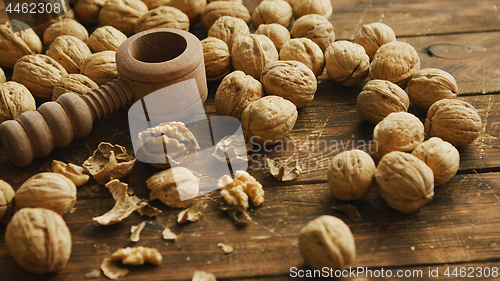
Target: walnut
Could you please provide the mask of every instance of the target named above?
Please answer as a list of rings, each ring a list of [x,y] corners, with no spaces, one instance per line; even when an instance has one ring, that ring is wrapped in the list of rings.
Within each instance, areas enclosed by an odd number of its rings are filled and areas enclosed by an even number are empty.
[[[158,199],[168,206],[174,208],[187,208],[198,194],[199,190],[200,180],[190,171],[186,168],[182,167],[174,167],[155,174],[146,181],[147,186],[151,191],[150,196],[150,200]]]
[[[93,90],[99,87],[95,82],[88,77],[84,75],[80,74],[69,74],[58,81],[54,86],[53,91],[52,100],[56,100],[59,96],[65,93],[70,92],[75,93],[80,95],[84,95]]]
[[[355,37],[354,42],[362,46],[365,50],[371,61],[372,60],[379,47],[389,42],[396,41],[396,37],[394,31],[387,25],[383,23],[377,22],[372,23],[363,25]]]
[[[161,6],[151,10],[140,17],[137,22],[135,28],[136,33],[147,30],[155,28],[172,28],[184,30],[189,31],[190,22],[188,16],[178,9],[173,7]]]
[[[203,49],[206,76],[208,81],[217,81],[221,80],[230,72],[232,68],[230,51],[226,43],[218,38],[212,37],[207,37],[201,41]]]
[[[284,1],[263,1],[256,7],[253,13],[252,17],[252,21],[253,25],[256,29],[262,24],[267,24],[276,23],[284,26],[285,27],[289,27],[291,23],[293,13],[292,8],[288,2]]]
[[[293,60],[301,62],[312,70],[316,77],[322,75],[325,65],[325,57],[320,47],[315,43],[311,40],[307,38],[295,38],[290,40],[283,44],[279,53],[280,60]]]
[[[2,54],[0,57],[0,66],[9,68],[13,68],[16,62],[25,55],[31,55],[40,53],[42,50],[42,42],[38,36],[26,23],[16,20],[12,20],[0,25],[0,53]]]
[[[313,269],[319,270],[325,267],[334,270],[340,270],[348,266],[355,259],[356,253],[355,241],[349,227],[340,219],[332,216],[324,215],[311,221],[305,226],[301,228],[299,236],[299,246],[300,252],[306,264]]]
[[[44,44],[48,46],[52,44],[57,37],[63,35],[71,35],[78,38],[84,42],[86,42],[89,36],[88,32],[85,27],[73,19],[65,19],[54,23],[47,28],[44,33],[43,38]]]
[[[325,53],[325,58],[327,75],[336,82],[347,87],[358,85],[367,77],[370,65],[370,61],[368,56],[362,46],[348,41],[338,41],[331,44],[327,49]]]
[[[64,268],[71,255],[71,249],[72,243],[70,231],[62,217],[54,211],[42,208],[25,208],[15,213],[10,222],[7,226],[5,234],[5,242],[10,253],[16,262],[25,270],[39,274],[43,274],[60,271]]]
[[[295,18],[297,19],[305,15],[312,14],[317,14],[322,16],[328,19],[332,15],[333,9],[331,0],[311,0],[307,1],[301,0],[286,0],[291,4]]]
[[[361,150],[355,149],[354,150],[344,151],[334,156],[330,163],[328,173],[328,182],[333,195],[340,200],[355,200],[360,199],[370,192],[375,182],[374,176],[376,168],[374,161],[369,154]]]
[[[389,81],[383,80],[370,80],[365,85],[357,98],[357,109],[365,119],[374,124],[376,124],[383,120],[388,114],[395,112],[404,112],[408,111],[410,101],[406,92],[397,85]]]
[[[146,130],[139,133],[138,138],[138,149],[136,153],[139,159],[143,162],[148,162],[153,166],[158,168],[165,169],[172,166],[185,165],[195,159],[200,148],[196,139],[192,132],[186,127],[184,123],[175,121],[162,123],[155,127],[151,127]]]
[[[223,16],[230,16],[242,19],[248,24],[251,18],[250,14],[247,8],[243,4],[235,2],[220,1],[216,1],[208,4],[203,10],[201,16],[201,20],[208,31],[213,23],[219,18]]]
[[[18,60],[15,65],[13,71],[12,80],[22,84],[28,88],[34,97],[43,101],[51,98],[54,85],[63,77],[69,73],[54,59],[46,55],[37,54],[35,55],[27,55]]]
[[[243,135],[230,135],[223,138],[216,144],[214,153],[212,155],[220,161],[224,162],[228,162],[234,165],[235,164],[244,163],[248,162],[248,157],[247,153],[253,148],[252,142],[245,142]]]
[[[120,249],[114,252],[111,256],[112,261],[120,261],[124,264],[137,265],[142,265],[146,262],[150,263],[154,265],[159,265],[162,261],[162,256],[157,249],[144,247],[128,247],[126,248]]]
[[[380,194],[390,207],[404,213],[412,213],[431,200],[434,195],[434,182],[432,170],[422,161],[416,157],[410,154],[398,151],[394,151],[384,156],[379,163],[375,173],[375,177]]]
[[[428,110],[433,103],[441,99],[454,99],[457,97],[458,89],[455,79],[452,75],[445,71],[433,68],[424,68],[426,69],[421,69],[414,74],[408,84],[408,95],[412,103],[425,110]]]
[[[290,33],[287,28],[280,24],[274,23],[270,23],[272,24],[263,24],[259,25],[259,26],[255,32],[256,35],[264,35],[268,37],[274,44],[278,52],[279,51],[280,51],[282,47],[285,43],[291,39]]]
[[[397,151],[410,152],[424,140],[424,126],[420,120],[417,117],[410,113],[404,112],[398,112],[394,113],[391,113],[375,126],[373,136],[376,156],[380,159],[386,154],[392,151]]]
[[[319,45],[323,52],[325,52],[328,46],[335,41],[335,35],[333,25],[325,17],[315,14],[311,14],[300,17],[296,20],[292,27],[290,33],[293,38],[305,37],[310,39]]]
[[[408,82],[412,77],[420,68],[420,59],[417,52],[413,46],[407,43],[398,41],[392,41],[381,46],[376,53],[370,65],[369,73],[371,79],[378,79],[391,81],[404,89],[407,85]]]
[[[221,190],[221,194],[229,206],[235,206],[243,210],[249,209],[249,200],[251,200],[252,204],[256,207],[260,206],[264,201],[264,195],[265,193],[261,184],[253,177],[245,171],[239,170],[235,172],[235,178],[233,179],[228,175],[222,176],[219,180],[217,186]]]
[[[191,23],[194,24],[199,23],[202,12],[207,4],[207,0],[144,0],[143,2],[147,5],[150,10],[156,8],[160,6],[168,6],[176,8],[180,10],[188,16]]]
[[[207,2],[209,3],[217,1],[222,1],[233,2],[237,2],[243,4],[243,0],[208,0]]]
[[[228,45],[228,49],[231,50],[233,43],[237,37],[242,36],[249,36],[250,32],[249,28],[246,22],[242,19],[230,16],[222,16],[216,20],[210,28],[208,32],[208,36],[217,38],[222,40]]]
[[[8,81],[10,82],[0,83],[0,123],[7,120],[13,120],[17,118],[21,113],[28,111],[32,111],[36,110],[36,105],[35,100],[29,90],[23,85],[13,81]]]
[[[194,272],[194,273],[191,281],[217,281],[217,280],[214,274],[205,272],[206,271],[198,271],[198,270]],[[211,0],[214,1],[231,1],[229,0]]]
[[[311,69],[304,64],[298,61],[278,61],[267,64],[261,73],[261,81],[266,94],[280,96],[293,102],[297,108],[303,107],[310,103],[313,99],[317,89],[317,80],[315,75]]]
[[[267,37],[263,35],[257,35],[253,34],[249,36],[242,36],[235,39],[231,52],[232,63],[235,70],[241,70],[247,74],[250,75],[256,79],[260,79],[263,68],[270,63],[278,60],[279,56],[273,42]]]
[[[0,179],[0,223],[5,222],[10,219],[14,212],[14,198],[15,192],[11,185],[4,181]]]
[[[34,23],[33,24],[35,32],[40,34],[44,32],[49,26],[64,19],[74,19],[75,15],[71,7],[57,0],[46,0],[42,1],[37,1],[37,3],[44,3],[46,8],[50,11],[50,7],[46,6],[62,3],[60,11],[61,11],[60,15],[54,18],[52,18],[56,15],[47,12],[37,13],[32,13]]]
[[[128,195],[128,185],[119,181],[117,178],[106,183],[105,187],[109,190],[112,195],[114,200],[116,201],[115,204],[111,210],[101,216],[95,217],[92,220],[102,225],[110,225],[118,223],[122,221],[131,215],[135,211],[139,208],[138,204],[134,197]]]
[[[298,114],[296,106],[291,102],[279,96],[267,96],[253,102],[243,110],[241,121],[243,131],[246,137],[253,142],[269,145],[276,144],[288,134],[295,124]]]
[[[4,72],[2,68],[0,68],[0,84],[3,83],[5,83],[7,80]]]
[[[214,101],[216,112],[220,115],[231,116],[240,119],[243,111],[249,104],[263,97],[264,93],[263,87],[259,80],[256,79],[249,75],[247,75],[242,71],[233,71],[222,80],[216,92]]]
[[[88,77],[98,84],[98,85],[102,85],[113,80],[118,77],[118,74],[116,62],[116,51],[103,51],[101,52],[95,53],[88,57],[82,64],[80,73]]]
[[[425,122],[425,133],[431,137],[438,137],[453,144],[456,147],[472,143],[480,134],[482,130],[482,122],[481,118],[474,107],[465,101],[452,99],[443,99],[436,102],[429,108]]]
[[[74,164],[70,163],[67,164],[61,161],[55,160],[53,160],[51,164],[52,171],[56,173],[58,173],[66,177],[72,181],[75,185],[77,187],[81,186],[87,183],[89,179],[88,175],[84,174],[85,168],[78,166]]]
[[[97,24],[99,21],[99,13],[101,9],[105,2],[105,0],[78,0],[78,2],[73,8],[76,16],[80,22],[87,24]]]
[[[273,160],[274,159],[267,158],[266,162],[269,168],[269,171],[273,177],[280,181],[290,181],[295,179],[301,174],[302,170],[300,167],[298,160],[298,156],[296,159],[295,154],[289,158],[285,160],[281,160],[277,161]]]
[[[96,29],[90,36],[87,42],[88,45],[93,52],[112,51],[116,51],[121,44],[127,39],[127,36],[120,31],[114,27],[110,26],[104,26]]]
[[[92,53],[88,46],[81,40],[76,37],[69,35],[61,35],[56,38],[45,54],[51,57],[57,61],[65,68],[68,73],[80,73],[80,68],[83,63]]]
[[[120,179],[129,173],[132,169],[136,161],[135,157],[126,153],[125,147],[119,145],[115,145],[105,142],[101,142],[91,156],[83,163],[83,167],[90,173],[99,184],[104,184],[109,181],[115,179]]]
[[[104,4],[99,13],[99,22],[103,25],[108,25],[112,26],[116,28],[128,36],[134,34],[135,25],[141,16],[148,12],[148,7],[142,1],[138,0],[107,0]]]
[[[427,164],[433,172],[434,178],[434,182],[435,186],[444,184],[450,180],[457,172],[459,168],[460,156],[458,151],[452,144],[437,137],[433,137],[419,145],[413,150],[412,154]]]

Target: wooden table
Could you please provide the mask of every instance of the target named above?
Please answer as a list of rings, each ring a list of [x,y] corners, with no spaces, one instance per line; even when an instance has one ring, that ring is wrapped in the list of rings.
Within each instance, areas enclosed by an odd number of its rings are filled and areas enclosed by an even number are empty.
[[[472,104],[481,115],[484,130],[475,142],[459,149],[461,157],[459,173],[447,184],[436,187],[433,200],[413,214],[405,215],[389,208],[375,188],[366,198],[353,202],[342,202],[333,198],[326,180],[327,160],[354,142],[370,141],[374,126],[363,120],[356,111],[356,96],[363,87],[345,88],[337,85],[324,74],[319,79],[319,86],[314,102],[299,111],[299,120],[286,140],[293,145],[286,151],[277,152],[253,151],[253,164],[249,170],[264,186],[266,203],[251,210],[252,221],[245,227],[237,227],[218,207],[223,201],[217,190],[203,199],[209,204],[200,221],[179,226],[175,221],[179,210],[154,202],[164,213],[152,219],[134,214],[122,223],[106,227],[96,225],[91,219],[110,210],[115,203],[109,192],[93,180],[78,189],[78,198],[73,212],[64,217],[72,233],[73,244],[72,255],[66,267],[58,274],[38,276],[23,271],[8,254],[3,237],[5,225],[0,227],[0,280],[82,280],[87,272],[98,269],[103,259],[119,248],[134,245],[129,239],[131,226],[146,220],[146,226],[137,245],[157,248],[165,259],[160,266],[131,267],[131,273],[121,280],[189,280],[196,269],[214,273],[219,280],[279,280],[290,279],[292,267],[307,269],[299,253],[297,238],[300,228],[313,218],[325,214],[337,216],[348,224],[355,238],[358,253],[352,267],[366,267],[377,272],[392,270],[393,277],[366,278],[362,273],[359,278],[348,277],[344,280],[398,280],[395,274],[422,274],[420,280],[430,280],[429,269],[438,269],[439,277],[431,280],[463,280],[453,275],[453,269],[476,273],[500,266],[500,70],[500,15],[497,0],[445,0],[441,1],[421,0],[386,1],[334,0],[334,14],[330,17],[338,39],[352,40],[362,24],[381,21],[392,27],[400,40],[412,44],[419,53],[422,68],[435,67],[451,72],[458,82],[460,98]],[[16,189],[29,177],[39,172],[49,170],[52,159],[80,164],[89,157],[100,142],[106,141],[123,145],[132,152],[125,109],[96,123],[90,136],[56,151],[24,168],[14,167],[0,148],[0,178],[7,181]],[[296,152],[306,169],[299,179],[290,183],[277,182],[262,165],[266,157],[285,159]],[[124,180],[141,197],[147,198],[146,178],[159,171],[139,162]],[[343,213],[330,207],[346,203],[355,205],[363,220],[356,223]],[[205,107],[208,115],[215,115],[213,99],[218,83],[209,83],[210,94]],[[176,242],[163,241],[160,234],[164,226],[169,226],[179,236]],[[235,252],[225,255],[217,245],[221,242],[233,246]],[[426,113],[411,106],[410,111],[423,119]],[[251,12],[259,2],[246,0],[245,4]],[[323,141],[337,145],[318,148],[317,144]],[[205,32],[198,28],[197,35],[204,36]],[[108,280],[102,274],[98,280]],[[447,268],[451,276],[445,275]]]

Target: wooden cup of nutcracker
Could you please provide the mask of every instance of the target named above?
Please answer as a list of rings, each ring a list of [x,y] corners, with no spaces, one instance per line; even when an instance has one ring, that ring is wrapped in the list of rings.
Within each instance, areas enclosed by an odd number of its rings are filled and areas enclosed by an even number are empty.
[[[181,30],[166,28],[145,31],[134,35],[127,39],[118,49],[116,55],[118,78],[82,96],[71,93],[62,94],[56,101],[44,102],[37,110],[23,113],[15,120],[6,121],[0,124],[0,141],[10,159],[16,166],[23,167],[28,165],[36,158],[46,157],[54,148],[60,148],[69,145],[74,138],[82,138],[90,134],[94,121],[130,104],[155,91],[176,83],[190,79],[195,79],[202,102],[206,100],[208,92],[206,80],[202,46],[198,38],[188,32]],[[172,103],[186,104],[181,93],[171,98]],[[187,102],[187,107],[192,102],[199,102],[200,99]]]

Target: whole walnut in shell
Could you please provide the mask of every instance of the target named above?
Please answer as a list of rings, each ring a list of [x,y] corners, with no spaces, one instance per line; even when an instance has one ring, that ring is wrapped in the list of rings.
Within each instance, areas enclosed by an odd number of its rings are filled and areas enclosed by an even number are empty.
[[[13,70],[12,80],[22,84],[28,88],[34,97],[41,100],[49,100],[52,96],[53,87],[60,79],[68,74],[64,67],[52,58],[46,55],[38,54],[34,55],[27,55],[19,59],[16,63]]]
[[[298,115],[296,106],[291,102],[279,96],[267,96],[253,102],[245,108],[242,114],[241,123],[244,134],[250,141],[261,144],[270,145],[278,143],[282,139],[291,131],[297,119]]]
[[[201,41],[203,49],[206,76],[208,81],[217,81],[222,79],[232,70],[231,57],[230,52],[226,43],[218,38],[211,37],[207,37]]]
[[[112,51],[116,51],[121,44],[127,39],[127,36],[120,31],[114,27],[110,26],[104,26],[96,29],[90,36],[87,42],[88,45],[93,52]]]
[[[278,52],[282,48],[283,44],[290,40],[291,38],[290,33],[287,28],[282,25],[274,23],[270,23],[272,24],[263,24],[259,25],[259,26],[255,32],[256,35],[263,35],[268,37],[274,44]]]
[[[85,75],[91,79],[99,85],[109,82],[118,77],[118,74],[116,62],[116,51],[103,51],[101,52],[95,53],[88,57],[83,63],[81,67],[81,74]]]
[[[433,172],[434,176],[434,182],[435,186],[444,184],[450,180],[457,172],[459,168],[460,156],[458,151],[452,144],[437,137],[433,137],[419,145],[413,150],[412,154],[427,164]]]
[[[7,221],[11,217],[14,212],[14,200],[13,202],[15,192],[10,184],[2,180],[0,180],[0,223],[3,222]]]
[[[85,75],[77,74],[69,74],[58,81],[55,85],[53,89],[53,93],[52,100],[56,100],[60,96],[65,93],[72,92],[80,95],[84,95],[93,90],[99,87],[96,83]]]
[[[311,40],[307,38],[294,38],[284,43],[279,53],[280,60],[293,60],[298,61],[303,63],[311,69],[316,76],[320,76],[323,72],[325,65],[325,57],[320,47],[315,43]]]
[[[288,2],[284,1],[263,1],[256,7],[253,13],[252,18],[252,23],[256,29],[262,24],[267,24],[276,23],[284,26],[289,27],[291,23],[293,14],[292,8]]]
[[[312,101],[317,89],[317,79],[311,69],[304,64],[298,61],[277,61],[268,64],[263,70],[260,78],[266,94],[280,96],[292,102],[298,108],[304,107]]]
[[[237,37],[242,36],[248,36],[251,34],[248,26],[246,22],[242,19],[230,16],[222,16],[215,21],[208,31],[208,36],[220,39],[228,45],[229,51],[231,51],[233,43]]]
[[[70,180],[61,174],[49,172],[45,172],[37,174],[26,180],[16,192],[14,197],[16,205],[16,209],[29,208],[42,208],[49,209],[61,215],[68,213],[73,207],[77,197],[76,185]]]
[[[395,112],[404,112],[408,111],[410,101],[406,92],[397,85],[389,81],[383,80],[370,80],[365,85],[357,98],[357,109],[366,120],[374,124],[376,124],[383,120],[388,114]]]
[[[76,16],[80,22],[87,24],[97,24],[99,21],[99,13],[101,9],[105,2],[105,0],[78,0],[78,2],[74,7],[73,5],[73,10]]]
[[[68,6],[61,6],[61,13],[58,13],[59,16],[50,13],[40,12],[32,14],[34,23],[33,24],[35,32],[42,34],[49,26],[64,19],[74,19],[75,17],[74,11]],[[46,0],[43,2],[46,6],[46,10],[47,8],[50,12],[50,7],[47,6],[51,4],[53,5],[61,3],[60,1],[56,0]],[[70,0],[73,1],[75,0]],[[39,3],[41,2],[36,2]]]
[[[420,120],[417,117],[410,113],[404,112],[398,112],[394,113],[391,113],[375,126],[373,136],[376,156],[380,159],[386,154],[392,151],[397,151],[410,152],[424,140],[424,126]]]
[[[292,27],[290,33],[293,38],[305,37],[310,39],[319,45],[323,52],[325,52],[328,46],[335,41],[335,37],[334,28],[332,24],[324,17],[320,15],[314,14],[310,14],[301,17],[296,20]]]
[[[323,268],[328,268],[332,270],[341,270],[353,262],[356,256],[356,248],[354,238],[350,229],[343,221],[336,217],[327,215],[323,215],[311,221],[305,226],[301,228],[299,236],[299,246],[300,252],[306,264],[314,270],[320,270]]]
[[[99,22],[103,25],[108,25],[112,26],[116,28],[128,36],[134,34],[135,27],[137,22],[141,16],[148,12],[148,8],[144,2],[137,0],[107,0],[104,4],[102,8],[99,13]]]
[[[207,4],[207,0],[144,0],[143,2],[147,5],[150,10],[156,8],[160,6],[168,6],[176,8],[180,10],[188,16],[191,23],[194,24],[199,22],[202,13]]]
[[[425,133],[431,137],[438,137],[453,144],[456,147],[472,143],[480,134],[482,130],[482,122],[481,118],[474,107],[465,101],[452,99],[443,99],[436,102],[429,108],[425,122]]]
[[[214,102],[216,111],[218,115],[232,116],[241,120],[242,111],[251,103],[259,99],[264,95],[264,91],[261,82],[249,75],[247,75],[241,71],[234,71],[225,77],[220,84],[216,92]]]
[[[23,85],[13,81],[8,81],[10,82],[0,83],[0,123],[7,120],[13,120],[17,118],[21,113],[28,111],[32,111],[36,110],[36,105],[35,100],[29,90]]]
[[[407,43],[398,41],[392,41],[381,46],[376,53],[370,65],[369,73],[371,79],[378,79],[391,81],[404,89],[407,85],[408,82],[412,77],[420,68],[420,59],[417,52],[413,46]]]
[[[31,55],[40,53],[42,50],[42,42],[38,36],[26,23],[16,20],[12,20],[0,25],[0,53],[2,54],[0,57],[0,66],[9,68],[13,68],[18,59],[26,55]]]
[[[325,59],[327,75],[336,82],[344,86],[354,86],[359,84],[367,77],[370,65],[370,61],[368,56],[362,46],[348,41],[338,41],[331,44],[327,49],[325,53]]]
[[[147,186],[151,191],[150,196],[150,200],[158,199],[168,206],[174,208],[187,208],[198,194],[200,181],[191,171],[184,167],[174,167],[155,174],[146,181]]]
[[[355,150],[344,151],[334,156],[331,161],[330,167],[328,171],[327,177],[330,189],[335,197],[341,200],[355,200],[360,199],[370,192],[375,182],[374,175],[376,168],[374,161],[369,154],[361,150],[353,149]]]
[[[424,68],[426,69],[421,69],[414,74],[408,84],[408,95],[412,103],[414,103],[417,107],[428,110],[433,103],[441,99],[453,99],[457,97],[458,89],[455,79],[452,75],[445,71],[433,68]]]
[[[45,45],[50,46],[58,36],[65,35],[71,35],[85,42],[86,42],[89,36],[88,32],[85,27],[73,19],[64,19],[60,21],[55,23],[54,23],[48,27],[45,31],[43,36],[43,40]]]
[[[65,68],[68,73],[80,73],[80,68],[83,63],[92,53],[88,46],[81,40],[76,37],[69,35],[61,35],[56,38],[45,54],[51,57],[57,61]]]
[[[173,7],[161,6],[156,8],[149,11],[140,17],[136,24],[135,29],[136,33],[147,30],[155,28],[172,28],[184,30],[189,31],[190,22],[188,16],[178,9]]]
[[[328,19],[332,14],[333,10],[332,3],[330,0],[286,0],[291,4],[295,18],[297,19],[305,15],[312,14],[317,14],[322,16]]]
[[[365,50],[371,61],[372,60],[379,47],[389,42],[396,41],[396,37],[394,31],[387,25],[383,23],[377,22],[373,22],[375,23],[366,24],[362,26],[360,30],[355,37],[354,42],[362,46]]]
[[[253,34],[249,36],[239,37],[234,41],[231,51],[231,55],[233,66],[235,70],[240,70],[253,77],[256,79],[260,79],[263,68],[270,63],[278,60],[279,55],[273,42],[267,37],[263,35],[257,35]]]
[[[247,8],[243,4],[236,2],[219,1],[215,1],[208,4],[204,9],[201,16],[201,22],[203,23],[207,30],[209,29],[217,19],[223,16],[230,16],[242,19],[248,24],[251,18],[250,14]]]
[[[40,208],[25,208],[15,213],[10,222],[7,226],[5,234],[5,241],[9,252],[19,266],[28,271],[39,274],[43,274],[57,272],[63,269],[70,257],[72,243],[70,231],[62,217],[58,214],[51,210]]]
[[[431,200],[434,195],[434,182],[432,170],[422,161],[411,154],[398,151],[394,151],[384,156],[379,163],[375,173],[375,177],[378,187],[380,193],[383,198],[390,207],[404,213],[412,213]]]

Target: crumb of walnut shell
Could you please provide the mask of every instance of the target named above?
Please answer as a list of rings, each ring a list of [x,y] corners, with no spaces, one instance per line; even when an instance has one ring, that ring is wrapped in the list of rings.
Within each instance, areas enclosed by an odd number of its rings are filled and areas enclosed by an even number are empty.
[[[130,239],[132,242],[138,242],[140,239],[140,235],[146,224],[145,220],[138,225],[135,225],[131,226],[131,231],[130,229],[131,234]]]
[[[203,10],[201,17],[201,21],[204,25],[207,30],[211,29],[210,28],[217,19],[223,16],[230,16],[242,19],[248,24],[250,22],[251,16],[247,8],[242,4],[236,2],[216,1],[208,4]]]
[[[314,14],[308,14],[310,15],[305,15],[297,19],[293,25],[290,31],[291,37],[296,38],[305,37],[310,39],[319,45],[323,52],[325,52],[328,46],[335,41],[335,37],[334,28],[332,24],[324,17],[320,15]]]
[[[455,78],[448,72],[434,68],[424,68],[426,69],[421,69],[414,74],[408,84],[408,95],[412,103],[421,109],[428,110],[433,103],[441,99],[453,99],[457,98],[458,88]]]
[[[261,74],[265,66],[272,62],[278,61],[279,55],[274,43],[267,37],[263,35],[258,35],[252,34],[248,36],[241,36],[235,39],[231,51],[231,55],[233,66],[235,70],[240,70],[253,77],[256,79],[260,79]]]
[[[53,172],[58,173],[63,175],[72,181],[76,186],[77,187],[79,187],[87,183],[90,177],[88,175],[84,174],[85,168],[78,166],[74,164],[70,163],[67,164],[61,161],[55,160],[53,160],[51,164],[51,168]]]
[[[214,274],[205,272],[206,271],[195,271],[195,272],[192,278],[192,281],[215,281],[217,280]],[[219,1],[221,0],[217,0]]]
[[[124,264],[137,265],[142,265],[146,262],[150,263],[154,265],[160,265],[162,261],[162,256],[157,249],[153,248],[143,247],[129,247],[116,250],[111,256],[111,261],[120,261]]]
[[[166,240],[171,241],[176,240],[177,236],[174,232],[173,233],[169,227],[165,227],[162,233],[162,236],[164,240]]]
[[[101,264],[100,267],[103,272],[104,275],[110,279],[115,280],[119,278],[119,277],[123,277],[127,275],[130,271],[128,269],[119,267],[113,262],[111,258],[105,258]]]
[[[202,203],[198,201],[194,203],[193,202],[192,206],[182,211],[178,214],[177,221],[180,224],[190,221],[190,222],[194,222],[199,220],[200,219],[203,212],[206,208],[209,205],[206,203]]]
[[[263,24],[259,25],[259,26],[255,32],[255,34],[260,35],[264,35],[271,39],[271,40],[274,44],[278,52],[279,52],[284,44],[291,39],[291,37],[290,33],[287,28],[280,24],[274,23],[270,23],[272,24]]]
[[[110,26],[104,26],[96,29],[90,36],[87,43],[91,50],[95,53],[105,51],[116,51],[118,48],[127,38],[125,34],[114,27]]]
[[[0,32],[2,35],[0,39],[0,51],[2,55],[0,57],[0,66],[9,68],[13,68],[18,59],[26,55],[32,55],[41,53],[42,49],[42,43],[40,39],[30,26],[23,22],[16,20],[12,20],[0,25]]]
[[[348,87],[358,85],[367,77],[370,65],[370,60],[364,49],[361,45],[347,41],[336,41],[328,47],[325,53],[325,60],[327,75],[336,82]]]
[[[18,116],[24,112],[28,111],[32,111],[36,110],[36,104],[35,100],[33,96],[27,88],[23,85],[19,83],[12,81],[0,83],[0,123],[1,123],[7,120],[15,120]]]
[[[373,22],[375,23],[366,24],[362,26],[360,30],[355,37],[354,42],[362,46],[365,50],[371,61],[372,60],[378,48],[386,43],[391,42],[397,40],[394,31],[387,25],[383,23],[379,22]]]
[[[112,209],[103,215],[98,217],[94,217],[93,220],[101,225],[110,225],[118,223],[130,216],[133,212],[137,210],[138,208],[137,202],[134,197],[129,196],[127,192],[128,188],[128,184],[120,182],[120,181],[116,179],[109,182],[104,186],[109,190],[113,197],[116,202]]]
[[[226,43],[218,38],[211,37],[207,37],[201,41],[203,52],[205,67],[206,76],[208,81],[217,81],[221,80],[228,74],[229,74],[232,68],[230,51]]]
[[[135,28],[135,33],[151,29],[158,28],[172,28],[184,30],[189,31],[190,22],[188,16],[177,8],[166,6],[161,6],[156,8],[149,11],[140,17],[137,22]]]
[[[256,30],[261,24],[267,24],[276,23],[284,26],[285,27],[289,27],[291,23],[293,13],[292,8],[288,2],[284,1],[263,1],[256,7],[253,13],[252,18],[252,23]]]
[[[222,176],[219,180],[217,185],[220,190],[221,188],[221,194],[227,203],[231,206],[236,206],[244,210],[248,209],[249,205],[248,202],[250,198],[252,204],[256,207],[260,206],[264,201],[264,191],[262,185],[253,177],[245,171],[239,170],[235,172],[235,179],[233,179],[227,175]]]
[[[73,19],[65,19],[54,23],[48,27],[45,31],[43,35],[43,40],[45,45],[50,46],[54,41],[58,37],[62,35],[71,35],[83,41],[83,42],[87,42],[89,35],[87,29],[77,21]]]
[[[267,164],[269,168],[269,171],[273,177],[280,181],[290,181],[296,179],[300,175],[302,171],[299,164],[298,157],[295,157],[296,153],[290,157],[289,159],[276,161],[270,158],[267,158]]]
[[[242,36],[248,36],[251,34],[248,26],[246,22],[242,19],[230,16],[222,16],[215,21],[208,31],[208,37],[214,37],[220,39],[226,43],[230,52],[231,48],[232,50],[233,43],[237,37]]]
[[[279,52],[280,60],[293,60],[298,61],[303,63],[307,66],[312,70],[316,77],[320,76],[323,72],[325,65],[325,56],[323,52],[319,46],[313,41],[307,38],[294,38],[284,43]]]

